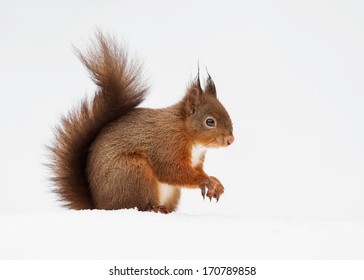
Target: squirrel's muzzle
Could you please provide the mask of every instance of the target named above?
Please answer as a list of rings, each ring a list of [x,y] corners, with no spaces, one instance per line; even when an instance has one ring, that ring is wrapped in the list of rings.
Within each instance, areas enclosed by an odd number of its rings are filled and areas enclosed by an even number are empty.
[[[226,141],[226,145],[228,146],[232,144],[234,141],[234,136],[230,135],[232,136],[227,136],[225,140]]]

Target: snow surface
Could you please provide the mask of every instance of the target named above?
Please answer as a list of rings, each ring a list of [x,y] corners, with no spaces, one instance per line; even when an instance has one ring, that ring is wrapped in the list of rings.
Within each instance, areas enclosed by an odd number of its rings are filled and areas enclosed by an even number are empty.
[[[203,259],[358,259],[364,259],[364,223],[357,221],[310,221],[250,219],[236,216],[210,215],[191,215],[175,213],[169,215],[139,212],[135,210],[120,210],[118,211],[74,211],[46,212],[0,216],[0,259],[167,259],[171,260],[184,259],[194,260]]]

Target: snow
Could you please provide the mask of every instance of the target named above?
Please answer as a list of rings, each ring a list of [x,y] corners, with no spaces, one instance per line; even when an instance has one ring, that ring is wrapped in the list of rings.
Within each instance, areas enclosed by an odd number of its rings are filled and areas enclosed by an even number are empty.
[[[18,214],[2,216],[0,222],[0,259],[128,259],[175,260],[184,259],[195,260],[204,259],[208,260],[219,259],[331,259],[364,259],[364,223],[359,221],[309,221],[252,219],[236,216],[212,215],[191,215],[180,213],[174,213],[169,215],[140,212],[133,210],[103,211],[67,211]]]

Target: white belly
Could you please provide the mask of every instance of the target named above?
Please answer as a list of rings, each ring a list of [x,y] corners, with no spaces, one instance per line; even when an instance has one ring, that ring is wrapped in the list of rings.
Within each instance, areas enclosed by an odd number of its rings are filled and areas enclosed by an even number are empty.
[[[206,147],[205,147],[201,145],[194,145],[192,148],[192,167],[196,167],[197,166],[201,163],[206,152]]]
[[[167,184],[161,183],[159,185],[159,204],[162,205],[166,205],[172,197],[174,193],[176,187]]]

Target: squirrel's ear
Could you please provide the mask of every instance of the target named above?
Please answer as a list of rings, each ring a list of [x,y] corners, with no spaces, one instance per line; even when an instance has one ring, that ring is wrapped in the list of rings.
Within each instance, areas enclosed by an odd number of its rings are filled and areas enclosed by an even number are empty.
[[[187,92],[185,99],[185,107],[186,113],[187,115],[191,115],[195,112],[198,105],[200,104],[203,93],[200,83],[199,74],[193,83],[192,83]]]
[[[206,82],[205,91],[205,93],[210,95],[216,98],[217,97],[216,88],[214,83],[210,75],[208,73],[208,78]]]

